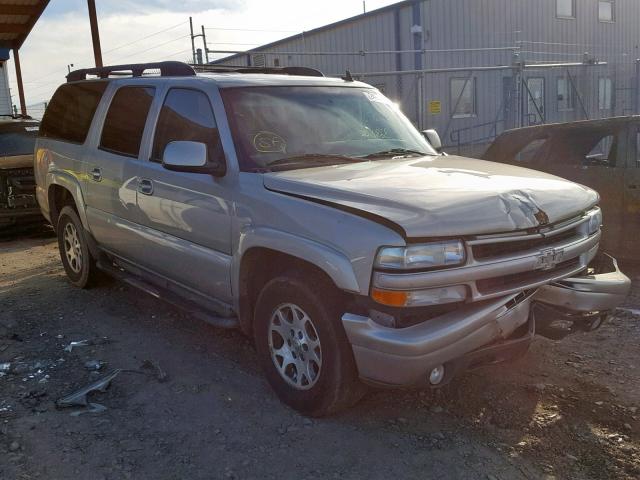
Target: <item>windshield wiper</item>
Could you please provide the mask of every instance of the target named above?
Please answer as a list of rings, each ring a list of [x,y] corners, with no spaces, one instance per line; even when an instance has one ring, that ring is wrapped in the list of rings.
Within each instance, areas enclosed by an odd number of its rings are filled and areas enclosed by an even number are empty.
[[[391,149],[378,152],[376,152],[359,158],[367,159],[379,157],[383,157],[416,156],[426,156],[430,154],[428,153],[415,150],[400,148]]]
[[[266,165],[269,170],[280,170],[292,166],[302,167],[302,168],[343,163],[353,163],[366,161],[361,157],[352,157],[344,155],[322,154],[312,154],[297,155],[276,160]]]

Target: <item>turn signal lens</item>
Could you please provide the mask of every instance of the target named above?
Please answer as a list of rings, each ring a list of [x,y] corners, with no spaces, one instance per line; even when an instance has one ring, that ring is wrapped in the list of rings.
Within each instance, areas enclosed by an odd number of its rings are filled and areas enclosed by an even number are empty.
[[[406,305],[408,297],[409,296],[407,292],[399,291],[393,291],[376,289],[374,288],[371,295],[373,299],[377,302],[381,304],[390,306],[403,307]]]
[[[371,294],[372,298],[377,302],[385,305],[399,307],[407,307],[426,306],[460,302],[465,301],[467,297],[467,288],[462,285],[441,287],[426,290],[404,291],[383,290],[374,287]]]

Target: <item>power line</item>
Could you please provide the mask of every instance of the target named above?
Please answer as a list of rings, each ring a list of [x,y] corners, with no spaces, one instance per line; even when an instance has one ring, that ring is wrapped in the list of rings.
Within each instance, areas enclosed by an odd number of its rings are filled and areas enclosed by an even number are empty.
[[[131,45],[165,32],[173,29],[179,26],[184,25],[184,21],[179,23],[148,35],[138,39],[103,52],[103,54],[109,53],[114,51]]]
[[[298,33],[298,31],[282,30],[275,30],[255,29],[233,28],[211,27],[205,27],[205,30],[210,30],[231,31],[254,32],[280,33]]]
[[[112,63],[118,63],[122,60],[135,56],[168,44],[188,37],[191,35],[187,34],[170,40],[169,41],[158,44],[144,50],[141,50],[123,57],[120,57]]]

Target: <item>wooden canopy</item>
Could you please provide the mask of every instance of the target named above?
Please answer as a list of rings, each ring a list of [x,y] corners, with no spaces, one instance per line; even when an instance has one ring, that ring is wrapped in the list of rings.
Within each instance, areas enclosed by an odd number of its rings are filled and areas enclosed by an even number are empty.
[[[22,45],[49,2],[49,0],[0,0],[0,48],[19,49]]]

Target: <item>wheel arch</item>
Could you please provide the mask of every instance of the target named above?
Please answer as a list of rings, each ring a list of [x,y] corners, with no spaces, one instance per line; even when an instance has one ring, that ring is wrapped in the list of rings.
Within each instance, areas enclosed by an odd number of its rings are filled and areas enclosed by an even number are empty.
[[[57,221],[61,209],[66,205],[72,204],[76,210],[84,228],[89,230],[85,209],[84,198],[82,192],[81,187],[77,178],[64,172],[57,172],[48,174],[48,182],[47,197],[50,220],[55,229]]]
[[[240,244],[241,248],[232,274],[237,310],[242,331],[250,335],[252,329],[253,313],[258,293],[268,280],[291,268],[302,269],[321,276],[339,291],[350,293],[359,293],[359,285],[350,262],[345,256],[330,248],[313,241],[282,232],[278,232],[270,229],[263,229],[263,231],[242,235]]]

